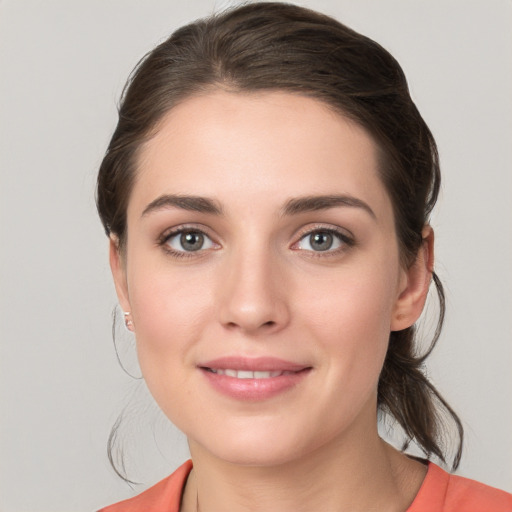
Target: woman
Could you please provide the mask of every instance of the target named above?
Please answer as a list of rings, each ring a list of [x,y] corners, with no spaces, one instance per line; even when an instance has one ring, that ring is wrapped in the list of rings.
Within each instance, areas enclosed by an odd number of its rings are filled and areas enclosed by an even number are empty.
[[[323,15],[291,5],[264,3],[244,6],[178,30],[139,64],[124,93],[117,127],[101,167],[98,182],[98,209],[110,241],[111,268],[127,328],[136,334],[138,356],[145,381],[162,411],[187,435],[192,459],[173,475],[136,498],[104,509],[108,511],[365,510],[511,510],[512,498],[505,493],[449,474],[430,462],[406,456],[383,441],[377,431],[378,410],[392,416],[427,456],[447,460],[440,415],[450,415],[459,437],[451,465],[457,467],[462,447],[462,428],[458,418],[421,372],[425,355],[415,354],[414,324],[422,312],[431,280],[438,289],[443,312],[442,288],[434,272],[434,236],[428,218],[437,198],[440,179],[435,141],[410,98],[404,74],[395,59],[374,42]]]

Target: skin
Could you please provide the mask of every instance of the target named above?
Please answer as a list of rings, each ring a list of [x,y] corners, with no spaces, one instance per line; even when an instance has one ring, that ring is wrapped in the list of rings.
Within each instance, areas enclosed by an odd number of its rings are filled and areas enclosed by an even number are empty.
[[[425,227],[424,242],[412,267],[401,267],[391,202],[378,174],[376,144],[364,130],[316,100],[281,92],[246,94],[216,91],[187,99],[164,116],[153,137],[140,150],[137,177],[127,209],[127,243],[121,252],[114,236],[111,241],[111,265],[121,307],[131,313],[141,368],[149,389],[166,415],[187,435],[194,466],[183,497],[182,510],[195,510],[198,496],[201,511],[405,510],[414,498],[425,475],[425,467],[394,450],[378,437],[376,415],[377,385],[387,348],[389,333],[412,325],[421,314],[430,282],[433,260],[433,230]],[[214,390],[197,364],[227,355],[279,357],[312,368],[297,385],[269,399],[258,401],[235,400]],[[356,200],[312,211],[282,212],[292,199],[316,196],[342,195]],[[209,198],[223,212],[193,211],[175,205],[154,203],[164,195]],[[185,228],[203,231],[206,242],[199,251],[185,251],[174,231]],[[332,250],[314,251],[310,231],[337,230]]]

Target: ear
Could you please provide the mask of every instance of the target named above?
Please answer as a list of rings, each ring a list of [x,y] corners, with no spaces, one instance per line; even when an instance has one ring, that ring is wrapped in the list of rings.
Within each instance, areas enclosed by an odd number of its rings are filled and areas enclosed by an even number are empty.
[[[391,321],[391,331],[398,331],[412,326],[421,315],[427,296],[432,276],[434,264],[434,233],[432,228],[427,224],[422,231],[422,244],[419,249],[414,263],[408,268],[403,271],[398,298],[396,302]]]
[[[124,312],[130,312],[131,308],[129,298],[126,274],[126,268],[121,251],[118,238],[112,235],[110,236],[109,257],[110,265],[117,295],[119,303]]]

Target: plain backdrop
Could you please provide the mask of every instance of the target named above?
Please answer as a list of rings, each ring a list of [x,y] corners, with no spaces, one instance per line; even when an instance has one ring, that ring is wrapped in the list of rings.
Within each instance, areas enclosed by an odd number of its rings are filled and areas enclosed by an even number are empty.
[[[140,380],[131,379],[119,368],[111,338],[111,313],[116,301],[107,263],[107,240],[96,215],[93,195],[96,171],[116,121],[116,104],[126,77],[142,55],[178,26],[230,4],[211,0],[6,0],[0,1],[0,263],[0,339],[0,512],[85,512],[127,497],[168,474],[187,458],[186,441],[159,413]],[[438,140],[444,177],[441,199],[433,221],[437,237],[437,269],[447,288],[448,317],[439,345],[429,362],[428,373],[462,418],[466,429],[466,448],[459,473],[512,492],[512,143],[512,2],[504,0],[314,0],[298,2],[325,12],[380,42],[398,58],[407,74],[414,99]],[[122,431],[130,476],[144,485],[131,489],[110,469],[105,448],[111,425],[127,405]],[[119,352],[127,369],[137,374],[130,337],[118,335]]]

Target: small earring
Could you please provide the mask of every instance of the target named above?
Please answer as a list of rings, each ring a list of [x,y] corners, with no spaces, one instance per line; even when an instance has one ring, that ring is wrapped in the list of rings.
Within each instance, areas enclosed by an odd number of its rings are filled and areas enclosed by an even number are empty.
[[[134,327],[133,322],[130,317],[131,313],[132,312],[124,312],[125,321],[125,325],[126,329],[132,332],[134,332]]]

